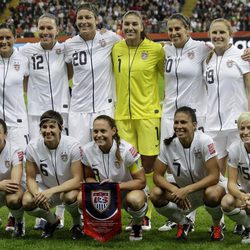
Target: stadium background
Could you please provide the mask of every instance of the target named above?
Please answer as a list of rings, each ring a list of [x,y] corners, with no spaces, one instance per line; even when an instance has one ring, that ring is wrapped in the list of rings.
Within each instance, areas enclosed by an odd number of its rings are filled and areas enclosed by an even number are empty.
[[[135,1],[115,0],[103,1],[105,0],[96,0],[100,13],[98,18],[100,23],[100,28],[105,27],[113,30],[119,33],[121,26],[120,20],[123,13],[129,9],[141,10],[144,17],[144,23],[149,36],[154,40],[167,40],[166,27],[166,23],[167,17],[176,12],[181,12],[190,17],[192,26],[192,37],[196,39],[208,40],[208,36],[207,31],[209,23],[214,19],[220,17],[224,17],[231,21],[235,31],[234,42],[239,48],[243,49],[250,46],[250,4],[248,0],[198,0],[139,0]],[[175,234],[175,230],[167,233],[160,233],[156,229],[163,224],[165,219],[153,211],[153,230],[144,234],[144,239],[141,243],[133,242],[128,242],[128,238],[127,233],[123,233],[104,245],[86,237],[82,241],[74,242],[70,240],[70,219],[67,214],[65,228],[55,234],[54,238],[49,241],[39,240],[40,232],[32,230],[34,221],[26,214],[26,235],[24,239],[13,241],[10,235],[6,234],[4,231],[5,220],[8,212],[6,208],[1,208],[0,212],[0,216],[3,220],[3,224],[0,229],[0,243],[1,249],[60,249],[108,249],[112,248],[119,249],[142,249],[146,250],[167,248],[172,249],[176,248],[181,249],[219,249],[223,248],[232,249],[242,249],[240,242],[240,237],[232,234],[233,223],[226,218],[227,229],[224,242],[211,243],[209,240],[209,235],[207,231],[211,223],[210,219],[204,209],[200,208],[197,213],[196,228],[195,232],[190,236],[190,240],[186,243],[176,243],[174,238]],[[73,0],[0,0],[0,22],[10,22],[14,24],[17,29],[18,36],[17,41],[17,47],[24,43],[37,41],[37,29],[36,25],[38,17],[45,12],[50,12],[56,15],[60,20],[60,31],[59,41],[63,41],[77,32],[74,25],[75,17],[75,9],[80,1]],[[123,225],[127,224],[129,220],[128,216],[123,213]],[[163,87],[163,81],[159,84]]]

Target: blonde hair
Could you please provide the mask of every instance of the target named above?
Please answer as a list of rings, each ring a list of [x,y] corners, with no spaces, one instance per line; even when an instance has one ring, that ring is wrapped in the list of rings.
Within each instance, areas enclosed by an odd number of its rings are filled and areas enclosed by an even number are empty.
[[[237,121],[237,122],[238,130],[240,125],[243,121],[250,121],[250,112],[242,112],[239,117]]]
[[[211,23],[209,29],[209,35],[210,37],[210,32],[212,25],[216,23],[221,22],[225,25],[229,33],[230,37],[234,36],[233,35],[233,30],[230,22],[227,20],[223,18],[217,18],[219,19],[214,19]],[[208,64],[212,57],[215,51],[214,49],[210,51],[207,57],[206,62]]]

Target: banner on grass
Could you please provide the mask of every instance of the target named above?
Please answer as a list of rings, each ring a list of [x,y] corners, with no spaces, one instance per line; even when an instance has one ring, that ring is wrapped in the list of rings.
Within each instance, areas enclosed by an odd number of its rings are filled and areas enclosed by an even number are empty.
[[[113,236],[121,232],[121,215],[120,194],[119,183],[106,183],[102,184],[96,183],[82,183],[82,195],[84,226],[84,233],[97,240],[103,242],[110,240]]]

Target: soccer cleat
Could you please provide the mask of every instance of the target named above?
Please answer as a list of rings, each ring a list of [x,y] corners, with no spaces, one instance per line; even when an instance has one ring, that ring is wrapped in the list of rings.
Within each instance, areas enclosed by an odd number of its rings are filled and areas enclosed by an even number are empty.
[[[250,228],[245,228],[245,229],[242,234],[242,238],[241,243],[245,244],[249,244],[250,242]]]
[[[235,226],[233,232],[235,234],[242,235],[242,233],[243,233],[245,229],[244,225],[240,224],[235,224]]]
[[[164,225],[158,228],[158,231],[162,232],[166,231],[170,231],[178,225],[176,223],[171,221],[172,220],[168,220]]]
[[[226,232],[226,225],[222,222],[221,221],[220,225],[224,233],[225,230]],[[211,226],[208,230],[209,233],[211,234],[213,230],[213,226]]]
[[[15,228],[15,218],[13,216],[9,216],[8,219],[5,229],[6,232],[14,232]]]
[[[151,221],[146,215],[143,219],[142,224],[142,229],[143,231],[147,231],[151,230]]]
[[[210,236],[211,240],[216,241],[222,241],[224,238],[223,230],[221,226],[212,226],[212,231]]]
[[[190,231],[191,223],[193,222],[189,221],[187,224],[181,225],[179,223],[177,232],[176,236],[176,240],[185,240],[186,242],[188,233]]]
[[[129,223],[125,228],[126,233],[127,232],[132,230],[132,226],[134,225],[134,221],[132,218]]]
[[[54,235],[53,234],[57,227],[60,222],[59,218],[54,224],[52,224],[48,222],[46,223],[44,232],[43,233],[41,236],[41,238],[46,238],[44,239],[50,238]]]
[[[74,225],[70,230],[72,234],[72,239],[75,240],[80,239],[84,234],[80,225]]]
[[[57,229],[61,229],[64,228],[64,218],[62,218],[61,220],[60,218],[60,223],[58,224]]]
[[[143,239],[142,234],[142,226],[140,225],[134,225],[133,224],[132,229],[129,236],[129,240],[132,241],[139,241]]]
[[[25,224],[22,222],[18,223],[17,222],[15,226],[14,235],[13,233],[14,238],[20,238],[24,236],[25,236]]]
[[[45,228],[47,221],[45,219],[41,218],[36,218],[36,222],[33,228],[35,230],[45,230]]]

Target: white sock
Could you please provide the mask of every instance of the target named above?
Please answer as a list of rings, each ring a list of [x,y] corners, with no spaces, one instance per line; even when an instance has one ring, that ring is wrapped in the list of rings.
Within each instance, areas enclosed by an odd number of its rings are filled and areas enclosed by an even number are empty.
[[[133,218],[136,225],[140,225],[142,220],[145,216],[148,209],[148,206],[146,202],[143,207],[139,210],[136,211],[132,210],[129,206],[127,210],[127,211]]]

